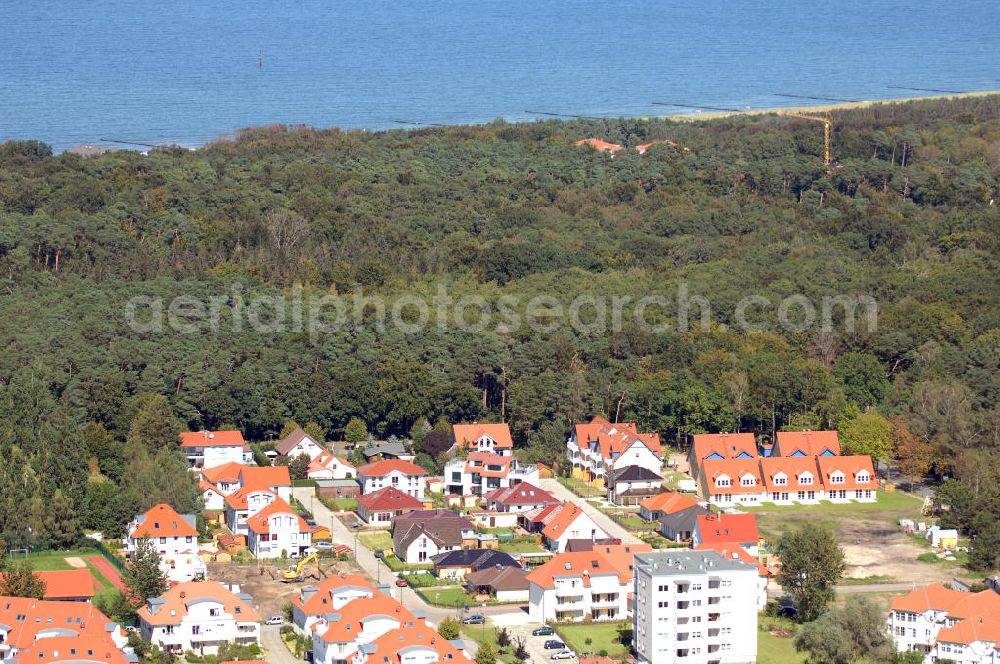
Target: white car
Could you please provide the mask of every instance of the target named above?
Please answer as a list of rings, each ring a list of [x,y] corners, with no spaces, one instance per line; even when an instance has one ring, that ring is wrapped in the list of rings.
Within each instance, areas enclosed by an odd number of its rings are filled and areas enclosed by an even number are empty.
[[[564,649],[552,654],[550,657],[551,660],[561,660],[576,659],[576,653],[569,649]]]
[[[314,542],[313,546],[317,549],[320,550],[329,550],[333,549],[333,543],[325,541]]]
[[[284,622],[283,616],[275,615],[268,618],[265,622],[266,625],[282,625]]]

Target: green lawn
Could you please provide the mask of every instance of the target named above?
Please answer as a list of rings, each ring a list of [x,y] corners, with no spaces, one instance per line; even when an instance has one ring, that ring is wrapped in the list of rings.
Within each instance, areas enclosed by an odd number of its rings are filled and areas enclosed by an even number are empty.
[[[812,523],[826,528],[835,528],[842,522],[854,519],[882,521],[896,525],[899,518],[912,518],[919,517],[923,502],[920,498],[901,492],[889,492],[879,491],[877,503],[854,503],[836,504],[823,501],[816,505],[775,505],[768,503],[752,507],[741,507],[742,510],[756,515],[759,529],[766,536],[774,539],[806,522]]]
[[[806,658],[804,654],[796,652],[792,637],[787,638],[772,635],[769,630],[776,629],[789,629],[794,631],[795,627],[794,623],[785,619],[761,617],[759,622],[758,639],[758,653],[757,660],[758,664],[804,664]]]
[[[468,596],[463,587],[457,586],[443,588],[420,588],[415,591],[429,603],[435,605],[454,608],[459,608],[466,605],[473,606],[475,603],[474,599]]]
[[[357,536],[359,541],[372,551],[381,549],[390,553],[393,549],[393,542],[390,534],[386,531],[377,531],[373,532],[362,533]]]
[[[540,545],[534,542],[503,542],[498,545],[498,550],[509,554],[528,553],[535,553],[544,552],[547,550]]]
[[[571,491],[577,495],[585,498],[602,497],[606,496],[606,491],[602,488],[595,488],[589,485],[585,482],[576,478],[561,478],[557,480]]]
[[[488,625],[465,625],[463,624],[461,628],[461,635],[481,644],[488,641],[493,643],[496,647],[497,629]],[[508,647],[505,652],[501,652],[499,659],[504,664],[514,664],[517,662],[512,653],[513,647]],[[497,650],[500,650],[498,646]]]
[[[28,555],[28,560],[34,569],[40,571],[72,570],[74,568],[66,562],[65,557],[79,557],[84,559],[89,556],[102,555],[96,548],[85,548],[65,551],[48,551],[34,552]],[[11,554],[11,562],[23,561],[23,554]]]
[[[668,470],[661,474],[664,480],[663,485],[667,489],[676,491],[679,490],[680,481],[693,479],[688,475],[679,471],[670,471]]]
[[[447,578],[441,579],[428,572],[422,572],[415,574],[409,574],[404,577],[413,588],[425,588],[445,586],[456,586],[460,584],[457,580]]]
[[[661,524],[655,521],[647,521],[641,518],[637,512],[617,512],[609,510],[604,512],[607,515],[625,528],[632,531],[658,531]]]
[[[328,509],[335,511],[356,511],[357,507],[357,501],[352,498],[322,498],[321,501]]]
[[[631,622],[594,622],[587,624],[562,624],[553,626],[561,639],[570,648],[578,653],[599,653],[606,650],[609,657],[616,658],[625,653],[625,647],[618,642],[619,628],[624,627],[631,629]],[[591,643],[586,643],[589,638]]]

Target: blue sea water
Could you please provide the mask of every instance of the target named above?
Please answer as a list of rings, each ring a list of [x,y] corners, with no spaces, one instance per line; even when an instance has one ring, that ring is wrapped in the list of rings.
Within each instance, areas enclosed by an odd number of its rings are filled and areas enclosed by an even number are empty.
[[[363,0],[172,0],[168,2],[125,2],[118,0],[0,0],[0,140],[37,137],[59,149],[103,139],[196,145],[244,127],[278,122],[377,129],[403,126],[395,122],[458,123],[539,118],[527,110],[586,115],[651,115],[677,111],[651,103],[655,100],[705,106],[768,107],[806,104],[775,93],[866,99],[930,94],[888,86],[968,91],[1000,89],[1000,3],[996,0],[622,0]]]

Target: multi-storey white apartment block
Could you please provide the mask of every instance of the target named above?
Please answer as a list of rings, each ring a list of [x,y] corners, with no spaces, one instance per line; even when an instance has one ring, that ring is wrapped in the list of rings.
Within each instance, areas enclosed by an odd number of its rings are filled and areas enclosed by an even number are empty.
[[[201,654],[216,654],[220,646],[229,643],[245,645],[259,643],[261,618],[253,606],[251,596],[240,592],[239,586],[227,587],[216,581],[177,584],[159,597],[150,599],[138,612],[139,627],[144,639],[165,651],[180,653],[190,651]]]
[[[663,464],[662,449],[658,433],[639,433],[635,423],[611,423],[603,417],[595,416],[590,423],[576,425],[573,433],[567,441],[567,459],[572,465],[573,476],[591,482],[596,486],[603,487],[609,474],[613,471],[631,466],[639,466],[659,475]]]
[[[894,599],[887,620],[887,628],[898,652],[914,650],[925,654],[925,662],[948,660],[961,664],[995,664],[1000,660],[1000,594],[991,589],[975,593],[952,590],[936,583],[916,589],[905,595]]]
[[[144,514],[136,516],[127,528],[126,552],[130,556],[134,553],[140,540],[148,539],[160,557],[160,568],[171,582],[182,582],[205,577],[207,565],[199,558],[198,533],[196,526],[196,516],[192,514],[180,515],[170,506],[163,502],[154,506]]]
[[[180,445],[191,467],[195,469],[204,469],[211,468],[228,463],[236,463],[247,464],[253,461],[252,451],[245,441],[241,432],[234,430],[212,431],[184,432],[179,435]]]
[[[366,495],[387,487],[391,487],[420,501],[424,500],[424,495],[427,473],[424,469],[411,462],[394,459],[388,459],[365,465],[357,469],[358,477],[362,495]]]
[[[456,458],[447,463],[444,470],[446,492],[462,496],[471,495],[483,496],[496,489],[506,488],[523,482],[538,483],[539,475],[537,465],[520,464],[513,456],[482,452],[471,452],[464,458]]]
[[[759,575],[756,567],[739,560],[728,559],[715,551],[662,551],[636,555],[634,565],[634,640],[639,664],[660,664],[668,662],[699,664],[750,664],[757,661],[757,602]]]

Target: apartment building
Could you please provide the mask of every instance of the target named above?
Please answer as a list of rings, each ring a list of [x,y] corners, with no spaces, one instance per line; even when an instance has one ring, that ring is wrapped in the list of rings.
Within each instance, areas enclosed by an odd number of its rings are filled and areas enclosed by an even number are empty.
[[[160,597],[150,599],[138,612],[139,627],[144,639],[163,650],[179,654],[190,651],[200,654],[217,654],[219,647],[227,643],[247,645],[259,642],[261,618],[253,606],[253,600],[249,595],[240,592],[239,586],[227,587],[217,581],[176,584]]]
[[[925,662],[929,663],[941,660],[950,660],[960,664],[1000,663],[1000,595],[991,588],[975,593],[952,590],[934,582],[893,600],[887,619],[887,628],[898,652],[914,650],[925,654]]]
[[[525,482],[536,484],[540,480],[537,465],[520,464],[513,456],[496,454],[489,452],[471,452],[464,458],[457,458],[448,462],[444,469],[445,488],[447,493],[462,496],[474,495],[483,496],[495,490],[507,488]]]
[[[159,555],[161,569],[171,582],[183,582],[205,577],[206,565],[198,555],[198,532],[196,528],[196,516],[192,514],[181,515],[169,505],[160,502],[142,515],[137,515],[127,528],[126,553],[130,556],[134,553],[140,540],[148,539]]]
[[[361,466],[357,471],[362,494],[366,495],[387,487],[392,487],[422,502],[426,499],[424,495],[427,473],[424,469],[411,462],[394,459],[388,459]]]
[[[567,443],[567,459],[572,466],[573,476],[587,481],[598,487],[604,487],[608,477],[613,471],[632,466],[638,466],[657,474],[661,471],[663,463],[662,448],[658,433],[639,433],[635,423],[611,423],[603,417],[595,416],[590,423],[577,424]]]
[[[721,507],[741,505],[757,505],[764,502],[780,504],[815,504],[822,500],[838,503],[876,501],[878,483],[871,458],[865,455],[853,456],[811,456],[797,455],[788,457],[704,459],[699,467],[698,490],[703,499]]]
[[[231,462],[246,464],[253,462],[253,453],[245,441],[241,432],[236,430],[216,431],[207,431],[179,433],[180,445],[191,468],[198,469],[211,468]]]
[[[685,551],[675,550],[637,554],[634,563],[634,641],[639,664],[661,664],[665,662],[680,662],[694,664],[751,664],[757,661],[757,592],[759,577],[757,567],[737,559],[727,558],[715,551]]]

